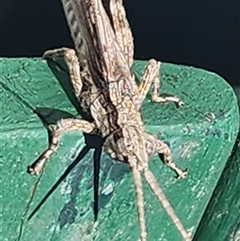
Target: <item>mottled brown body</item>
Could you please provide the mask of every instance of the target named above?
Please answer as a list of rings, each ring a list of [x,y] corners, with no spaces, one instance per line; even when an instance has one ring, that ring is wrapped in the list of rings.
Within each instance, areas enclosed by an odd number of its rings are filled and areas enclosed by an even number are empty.
[[[140,234],[141,241],[146,241],[147,236],[144,215],[144,205],[140,172],[142,172],[148,184],[159,200],[185,241],[191,240],[159,186],[154,176],[148,167],[148,161],[150,156],[156,153],[164,156],[163,162],[177,174],[177,178],[184,178],[187,172],[178,169],[172,161],[169,148],[165,143],[144,132],[140,110],[142,102],[152,86],[152,101],[160,103],[170,101],[174,102],[181,106],[182,102],[176,97],[160,97],[158,93],[160,84],[159,75],[160,63],[153,59],[149,61],[139,85],[135,81],[135,77],[130,70],[133,62],[133,37],[126,16],[122,0],[72,0],[61,0],[75,47],[75,51],[65,48],[47,51],[43,58],[64,58],[69,68],[70,77],[74,88],[74,92],[85,114],[91,122],[77,119],[64,119],[59,121],[56,127],[52,129],[52,140],[48,147],[28,169],[29,174],[40,174],[45,163],[57,148],[62,133],[72,131],[81,131],[87,133],[97,133],[106,139],[104,149],[111,157],[120,161],[127,162],[132,170],[136,193]]]

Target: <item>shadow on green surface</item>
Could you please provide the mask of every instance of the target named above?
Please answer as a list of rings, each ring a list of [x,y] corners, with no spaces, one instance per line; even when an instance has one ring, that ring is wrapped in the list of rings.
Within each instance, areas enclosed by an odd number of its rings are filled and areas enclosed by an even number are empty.
[[[90,149],[94,149],[93,159],[94,159],[94,198],[93,209],[95,222],[97,219],[99,209],[98,205],[100,161],[104,139],[96,135],[84,134],[85,142],[85,146],[79,153],[75,160],[69,165],[65,171],[46,194],[35,208],[30,214],[27,219],[28,222],[36,213],[47,200],[49,197],[56,189],[59,185],[68,175],[71,171],[84,157],[88,153]],[[47,63],[53,73],[70,101],[73,105],[77,111],[84,119],[91,120],[82,110],[79,104],[77,99],[74,94],[72,85],[67,71],[65,62],[56,62],[52,60],[47,60]],[[72,118],[77,117],[67,112],[57,109],[42,107],[37,107],[35,108],[26,103],[25,103],[39,118],[45,127],[48,131],[48,141],[50,141],[50,135],[49,126],[57,123],[61,119],[68,118]],[[72,224],[75,220],[77,213],[75,206],[76,197],[78,192],[76,191],[72,191],[70,200],[62,209],[59,214],[60,229],[62,229],[67,223]],[[39,182],[42,174],[35,183],[29,201],[25,210],[22,218],[26,216]],[[22,220],[18,240],[20,240],[24,223]],[[78,184],[82,180],[78,179]]]
[[[90,115],[86,115],[86,113],[84,113],[74,93],[73,89],[74,89],[69,77],[68,69],[63,59],[59,59],[56,61],[55,61],[51,59],[47,59],[47,62],[48,66],[64,91],[70,101],[77,111],[84,119],[89,121],[93,121],[93,119],[91,119]]]
[[[84,134],[85,142],[86,145],[83,148],[79,153],[76,158],[67,168],[64,172],[46,194],[39,203],[30,214],[27,219],[28,222],[38,211],[41,207],[47,200],[50,196],[73,169],[85,156],[89,151],[90,149],[94,149],[93,160],[94,158],[94,183],[93,187],[94,191],[94,200],[93,204],[94,220],[96,221],[97,219],[99,208],[98,204],[99,184],[100,160],[102,152],[102,147],[104,139],[97,135]],[[66,118],[73,117],[70,113],[55,109],[47,108],[36,108],[35,113],[36,113],[48,131],[48,139],[50,142],[50,134],[48,126],[55,123],[62,118]],[[70,197],[70,201],[65,205],[59,213],[58,221],[61,229],[67,224],[73,224],[78,213],[77,209],[75,208],[75,204],[78,190],[72,190]],[[22,217],[19,234],[17,240],[20,240],[22,234],[25,216],[26,216],[35,193],[38,185],[42,176],[42,172],[41,174],[35,183],[29,201],[25,210]],[[74,185],[77,186],[81,180],[78,178],[77,183]]]
[[[186,181],[176,183],[169,175],[169,171],[159,165],[158,157],[153,157],[150,162],[151,167],[159,182],[187,230],[193,235],[220,176],[233,145],[237,125],[236,108],[236,99],[228,85],[214,74],[193,68],[175,66],[168,64],[163,64],[161,73],[163,81],[163,93],[179,93],[186,103],[191,103],[191,109],[186,106],[179,111],[172,105],[153,105],[146,100],[143,107],[143,116],[147,131],[152,134],[161,133],[161,139],[170,143],[172,154],[176,162],[188,167],[191,172]],[[45,126],[49,123],[54,123],[62,117],[79,116],[75,109],[69,101],[70,97],[63,93],[62,86],[44,61],[36,59],[17,60],[3,60],[5,70],[3,82],[8,88],[3,88],[4,100],[8,104],[5,113],[3,125],[5,138],[3,144],[4,156],[9,159],[4,164],[4,180],[3,193],[5,210],[3,232],[9,240],[13,240],[18,232],[19,221],[29,195],[28,187],[32,185],[32,181],[25,172],[29,159],[34,159],[38,153],[42,151],[47,143],[47,134],[38,117],[45,114]],[[119,234],[122,240],[135,240],[139,237],[131,175],[126,175],[129,171],[129,166],[116,163],[103,153],[101,160],[99,205],[101,210],[96,226],[92,227],[93,219],[93,188],[94,172],[92,165],[92,158],[93,150],[91,150],[51,196],[34,218],[24,225],[24,232],[22,240],[78,240],[80,236],[84,240],[119,240]],[[61,147],[46,169],[32,204],[33,208],[40,204],[43,197],[54,188],[53,183],[57,183],[58,178],[76,158],[79,153],[85,146],[85,140],[81,132],[63,136]],[[146,187],[145,192],[146,219],[148,226],[149,240],[179,240],[179,235],[158,202],[153,198],[151,190]],[[206,227],[199,237],[210,241],[207,236],[212,236],[212,227],[206,232]],[[168,78],[174,72],[178,80],[176,86],[169,83]],[[225,237],[227,227],[218,228],[218,237]],[[135,67],[140,76],[144,63],[140,62]],[[45,107],[52,107],[65,110],[64,112],[58,110],[39,107],[39,103]],[[233,178],[231,183],[236,184],[236,177],[231,175],[227,179]],[[211,121],[205,117],[209,114],[213,113]],[[236,193],[230,190],[232,194],[232,199],[236,198]],[[230,219],[221,223],[233,224]],[[29,105],[34,106],[29,110]],[[19,94],[17,99],[15,93]],[[232,217],[238,216],[234,213]],[[226,202],[224,199],[221,205]]]
[[[72,162],[61,176],[44,197],[33,211],[32,211],[27,220],[29,221],[40,208],[44,203],[47,199],[67,176],[71,171],[84,157],[88,152],[89,150],[93,148],[94,150],[94,214],[95,220],[97,219],[98,207],[98,195],[99,177],[98,179],[99,173],[99,168],[103,140],[95,136],[87,135],[85,137],[86,142],[86,146],[81,150],[76,159]],[[76,197],[76,193],[74,191],[71,196],[71,200],[65,206],[60,213],[59,219],[60,223],[60,229],[67,223],[73,223],[75,218],[74,217],[66,218],[66,216],[64,210],[66,209],[70,209],[69,207],[70,203],[72,208],[72,213],[73,213],[77,212],[74,206]],[[68,220],[72,220],[73,221],[68,221]],[[63,217],[62,219],[60,218]]]

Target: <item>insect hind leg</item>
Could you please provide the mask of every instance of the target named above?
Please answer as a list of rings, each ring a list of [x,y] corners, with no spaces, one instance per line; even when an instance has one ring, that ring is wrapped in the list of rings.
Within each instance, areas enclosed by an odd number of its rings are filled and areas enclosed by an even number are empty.
[[[83,84],[82,83],[82,76],[81,78],[82,73],[80,71],[80,64],[77,56],[75,50],[68,48],[58,48],[60,49],[49,50],[44,53],[43,58],[48,60],[49,59],[55,61],[56,61],[59,59],[64,59],[65,62],[69,70],[69,74],[71,82],[73,86],[75,95],[77,98],[80,94],[82,89]]]

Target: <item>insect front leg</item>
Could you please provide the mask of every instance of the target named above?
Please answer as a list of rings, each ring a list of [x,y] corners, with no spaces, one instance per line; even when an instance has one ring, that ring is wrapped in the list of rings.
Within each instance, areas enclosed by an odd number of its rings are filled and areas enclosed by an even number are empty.
[[[50,142],[48,148],[38,157],[36,161],[31,164],[27,169],[27,172],[32,175],[38,175],[42,170],[46,162],[50,157],[57,149],[59,145],[60,139],[62,134],[67,133],[73,131],[80,131],[86,133],[92,133],[96,128],[95,124],[84,120],[74,119],[63,119],[59,121],[58,121],[56,126],[50,128]]]
[[[167,144],[160,140],[156,139],[153,136],[146,133],[144,133],[144,137],[146,138],[146,147],[148,151],[148,155],[150,156],[155,154],[156,153],[158,154],[163,163],[164,164],[176,173],[176,178],[179,179],[185,178],[187,174],[187,168],[186,170],[182,170],[179,168],[177,166],[173,161],[171,156],[171,152],[170,149]]]
[[[152,89],[151,98],[153,102],[160,103],[173,102],[177,104],[178,106],[182,106],[183,102],[177,97],[173,96],[169,96],[163,97],[159,96],[160,82],[160,76],[159,72],[161,63],[153,59],[151,59],[146,67],[143,75],[141,79],[141,82],[138,89],[138,99],[139,103],[142,103],[150,89],[152,86]]]
[[[172,160],[171,153],[170,149],[167,144],[162,141],[158,140],[155,140],[155,153],[159,153],[158,154],[160,158],[163,157],[163,160],[161,159],[165,165],[175,172],[176,174],[176,178],[178,179],[182,179],[186,177],[187,173],[187,169],[183,170],[182,170],[179,168],[177,166]]]

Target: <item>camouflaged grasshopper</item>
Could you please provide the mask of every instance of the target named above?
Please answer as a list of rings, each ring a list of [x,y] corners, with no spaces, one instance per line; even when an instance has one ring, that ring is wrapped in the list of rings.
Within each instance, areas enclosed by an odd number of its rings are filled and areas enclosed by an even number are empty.
[[[187,172],[179,169],[172,160],[169,147],[163,142],[144,132],[140,111],[141,105],[151,87],[152,89],[151,96],[152,102],[163,103],[171,101],[180,106],[184,103],[177,97],[159,97],[159,90],[160,84],[159,75],[160,63],[152,58],[147,65],[139,85],[136,84],[135,77],[131,71],[131,66],[133,62],[133,53],[134,47],[132,34],[126,16],[122,0],[61,0],[74,44],[75,50],[64,48],[46,51],[44,55],[44,59],[52,59],[63,58],[68,66],[71,80],[79,104],[90,121],[79,119],[61,119],[51,131],[51,141],[48,147],[33,164],[28,167],[28,172],[33,175],[41,172],[45,163],[56,150],[62,134],[71,131],[78,131],[86,133],[97,133],[105,139],[104,149],[112,158],[122,162],[128,163],[132,172],[135,188],[141,241],[147,241],[144,213],[144,203],[141,177],[142,173],[153,192],[156,196],[178,230],[184,241],[190,241],[191,239],[178,218],[148,166],[149,157],[154,154],[163,155],[163,162],[176,173],[178,179],[184,178]]]

